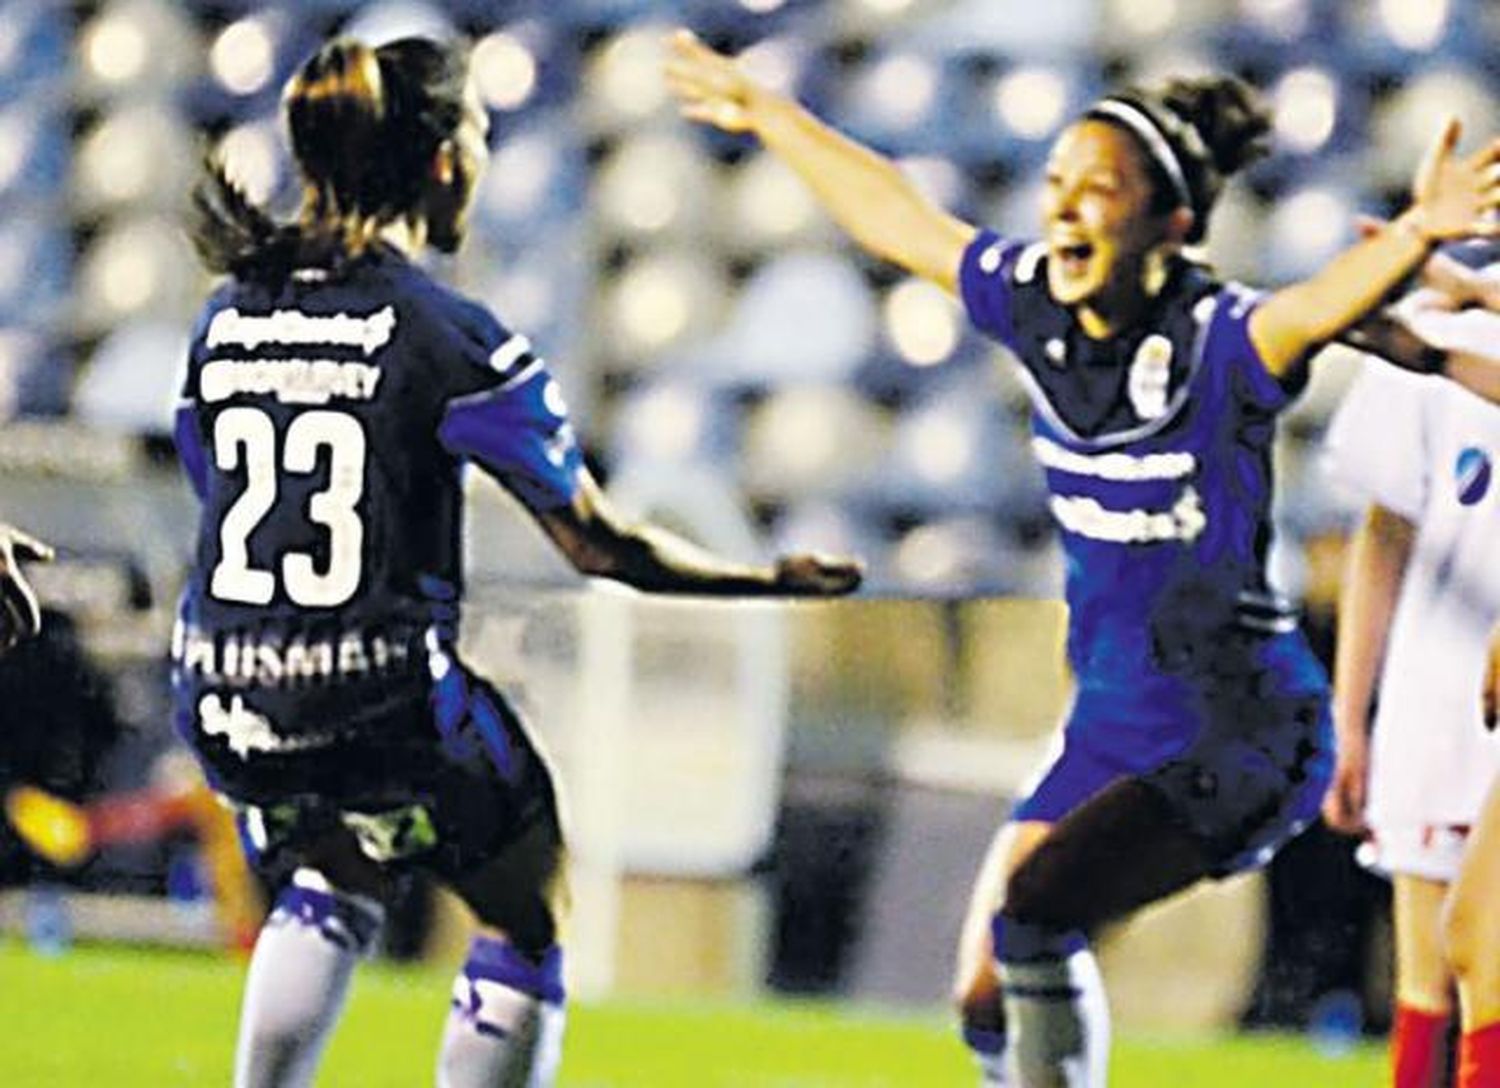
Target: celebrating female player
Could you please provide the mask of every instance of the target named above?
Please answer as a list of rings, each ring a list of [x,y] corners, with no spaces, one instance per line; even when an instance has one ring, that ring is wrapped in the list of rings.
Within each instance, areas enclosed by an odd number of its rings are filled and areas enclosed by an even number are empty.
[[[194,334],[177,432],[180,454],[202,504],[201,532],[173,646],[177,722],[217,790],[236,805],[247,842],[267,868],[293,871],[259,937],[249,971],[234,1072],[239,1087],[308,1085],[359,955],[370,947],[381,921],[380,894],[390,874],[419,865],[447,882],[483,924],[457,980],[438,1065],[438,1083],[453,1088],[551,1084],[560,1041],[564,992],[557,932],[563,850],[550,775],[509,703],[454,656],[461,586],[461,465],[477,463],[516,495],[577,569],[647,589],[673,593],[827,595],[852,591],[861,577],[855,564],[794,555],[768,568],[721,561],[654,527],[627,525],[610,509],[584,466],[557,387],[525,337],[505,330],[485,308],[439,285],[413,261],[425,246],[455,250],[485,154],[486,119],[458,50],[420,38],[371,48],[347,39],[326,44],[292,79],[284,96],[293,150],[305,187],[300,221],[278,225],[212,167],[196,195],[196,243],[209,268],[230,278],[206,306]]]
[[[766,89],[684,30],[673,38],[666,76],[688,117],[756,136],[798,173],[835,219],[867,250],[960,294],[973,322],[1017,355],[1034,400],[1033,449],[1044,467],[1068,562],[1069,656],[1079,684],[1061,753],[1001,829],[978,878],[960,956],[958,993],[966,1030],[991,1084],[1099,1085],[1106,1079],[1107,1013],[1086,939],[1099,924],[1196,882],[1262,861],[1317,812],[1332,762],[1326,684],[1288,609],[1268,587],[1264,569],[1270,537],[1271,446],[1276,416],[1302,386],[1311,354],[1370,311],[1444,239],[1485,230],[1484,214],[1500,200],[1500,144],[1458,159],[1456,122],[1446,127],[1418,171],[1408,211],[1304,282],[1265,296],[1220,281],[1181,252],[1201,240],[1224,179],[1260,154],[1269,120],[1247,86],[1230,79],[1187,81],[1105,96],[1062,133],[1051,150],[1043,200],[1044,242],[1028,245],[976,229],[932,205],[891,162],[833,131],[793,102]]]

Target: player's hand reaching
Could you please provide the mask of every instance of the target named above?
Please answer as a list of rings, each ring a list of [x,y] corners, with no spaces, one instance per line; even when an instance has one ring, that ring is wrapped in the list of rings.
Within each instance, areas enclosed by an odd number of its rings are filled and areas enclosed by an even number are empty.
[[[778,559],[775,566],[775,592],[796,596],[841,596],[853,592],[862,583],[863,566],[855,560],[829,557],[810,553],[784,556]]]
[[[727,132],[744,132],[754,130],[758,106],[771,92],[746,74],[732,59],[709,48],[689,30],[679,29],[668,38],[668,58],[665,68],[666,84],[681,102],[680,111],[684,117],[713,125]]]
[[[4,652],[20,641],[35,635],[40,630],[40,609],[34,592],[28,583],[19,565],[21,560],[46,561],[53,557],[53,551],[48,545],[13,527],[0,523],[0,652]]]
[[[1365,814],[1367,791],[1369,757],[1367,736],[1362,733],[1356,740],[1341,736],[1333,776],[1322,806],[1323,820],[1331,829],[1345,834],[1361,836],[1367,833]]]
[[[1500,140],[1492,140],[1470,155],[1460,156],[1455,153],[1462,126],[1457,119],[1450,117],[1427,151],[1417,169],[1412,188],[1412,205],[1401,218],[1427,240],[1437,242],[1475,235],[1493,236],[1500,232],[1500,221],[1494,217],[1500,205]]]

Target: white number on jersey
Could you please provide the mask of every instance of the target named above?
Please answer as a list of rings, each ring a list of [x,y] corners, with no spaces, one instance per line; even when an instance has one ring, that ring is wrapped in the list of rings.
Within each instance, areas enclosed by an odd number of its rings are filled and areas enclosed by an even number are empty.
[[[356,508],[363,493],[367,444],[363,429],[354,417],[338,411],[312,410],[297,415],[287,430],[279,461],[282,471],[306,475],[316,471],[321,447],[329,450],[328,486],[311,497],[307,511],[312,520],[328,530],[329,554],[327,570],[319,573],[311,555],[292,551],[281,558],[281,578],[289,600],[306,607],[335,607],[351,598],[360,584],[364,527]],[[218,600],[263,606],[273,599],[276,582],[274,572],[250,567],[247,539],[274,505],[277,495],[277,437],[273,421],[262,409],[232,406],[217,415],[214,430],[215,465],[224,472],[246,467],[246,488],[225,515],[220,528],[221,557],[211,576],[209,590]]]

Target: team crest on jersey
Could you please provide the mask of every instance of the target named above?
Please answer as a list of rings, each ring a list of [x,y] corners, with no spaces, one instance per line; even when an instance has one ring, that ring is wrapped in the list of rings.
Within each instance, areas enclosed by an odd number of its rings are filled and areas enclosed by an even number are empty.
[[[1493,473],[1492,460],[1486,451],[1478,447],[1470,446],[1461,451],[1455,464],[1457,496],[1461,505],[1472,506],[1480,502],[1489,490]]]
[[[1128,394],[1135,413],[1142,420],[1158,419],[1166,413],[1173,352],[1172,341],[1160,334],[1151,334],[1144,339],[1135,353],[1128,376]]]

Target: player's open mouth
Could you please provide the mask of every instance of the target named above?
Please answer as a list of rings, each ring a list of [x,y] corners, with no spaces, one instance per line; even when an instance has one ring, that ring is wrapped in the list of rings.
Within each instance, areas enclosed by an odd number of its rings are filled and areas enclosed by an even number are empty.
[[[1053,245],[1052,250],[1054,258],[1059,264],[1062,271],[1071,278],[1083,275],[1094,252],[1094,248],[1091,243],[1081,242],[1063,245]]]

